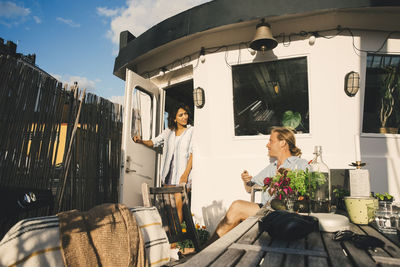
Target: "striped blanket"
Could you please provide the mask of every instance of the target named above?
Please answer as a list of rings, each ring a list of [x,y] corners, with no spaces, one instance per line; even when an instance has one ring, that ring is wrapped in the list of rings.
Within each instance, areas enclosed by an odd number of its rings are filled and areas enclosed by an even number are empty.
[[[59,220],[57,216],[48,216],[22,220],[12,227],[0,242],[0,266],[27,266],[31,267],[42,266],[64,266],[60,245],[60,241]],[[162,266],[170,261],[170,246],[165,232],[162,227],[160,215],[155,207],[135,207],[129,209],[135,217],[141,231],[145,244],[146,256],[150,266]]]

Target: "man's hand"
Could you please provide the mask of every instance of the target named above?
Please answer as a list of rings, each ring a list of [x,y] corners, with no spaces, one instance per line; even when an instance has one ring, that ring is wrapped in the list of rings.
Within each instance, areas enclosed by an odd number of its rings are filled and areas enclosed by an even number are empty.
[[[241,175],[241,177],[244,183],[246,184],[250,182],[252,178],[247,171],[248,170],[244,170]]]
[[[251,186],[254,184],[251,182],[252,176],[246,171],[248,170],[244,170],[241,175],[241,177],[244,183],[245,190],[249,193],[251,192]]]

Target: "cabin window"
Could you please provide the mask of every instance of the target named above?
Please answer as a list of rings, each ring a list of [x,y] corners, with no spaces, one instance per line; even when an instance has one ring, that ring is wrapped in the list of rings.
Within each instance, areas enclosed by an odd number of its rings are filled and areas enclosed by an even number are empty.
[[[132,139],[135,135],[139,135],[144,140],[148,140],[152,138],[151,136],[153,123],[152,122],[153,117],[152,108],[152,97],[147,93],[140,88],[136,88],[133,90],[132,101],[132,118],[131,133]]]
[[[399,72],[400,66],[400,55],[367,54],[367,60],[366,73],[365,94],[363,120],[363,133],[398,133],[398,128],[400,125],[400,76]]]
[[[309,108],[308,85],[307,57],[293,58],[267,62],[237,65],[232,67],[233,83],[235,136],[269,134],[272,126],[289,126],[296,130],[297,133],[309,133]]]

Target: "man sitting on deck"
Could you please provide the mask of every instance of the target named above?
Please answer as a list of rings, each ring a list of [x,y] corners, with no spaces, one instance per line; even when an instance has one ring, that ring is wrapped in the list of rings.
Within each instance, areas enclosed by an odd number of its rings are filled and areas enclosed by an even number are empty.
[[[241,175],[246,191],[250,194],[252,185],[257,184],[263,186],[265,177],[274,177],[279,168],[298,169],[304,170],[309,166],[307,161],[300,158],[301,150],[296,146],[296,142],[294,134],[290,129],[282,127],[276,127],[271,130],[270,138],[267,145],[269,156],[276,159],[276,160],[263,169],[260,173],[253,177],[245,170]],[[229,208],[225,216],[218,225],[215,232],[207,243],[210,244],[227,233],[241,222],[251,216],[254,216],[260,209],[264,205],[273,198],[266,190],[262,195],[262,203],[257,203],[241,200],[234,201]]]

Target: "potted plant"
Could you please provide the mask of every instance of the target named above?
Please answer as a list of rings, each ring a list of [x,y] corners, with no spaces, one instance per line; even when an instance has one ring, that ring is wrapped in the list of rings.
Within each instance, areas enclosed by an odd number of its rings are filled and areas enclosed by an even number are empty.
[[[380,87],[381,91],[381,105],[379,114],[380,118],[381,125],[380,132],[383,133],[398,133],[398,125],[394,125],[397,127],[387,127],[387,123],[393,112],[395,108],[398,109],[400,104],[395,102],[399,102],[399,100],[396,101],[395,96],[399,96],[400,82],[399,69],[391,66],[386,68],[386,73]],[[396,109],[395,113],[396,115],[400,112]]]
[[[394,198],[393,196],[386,192],[382,194],[380,193],[376,193],[372,195],[379,201],[393,202]]]
[[[384,193],[372,193],[372,196],[376,198],[378,201],[379,202],[377,206],[376,207],[379,211],[388,212],[392,213],[392,203],[394,199],[394,197],[388,193],[386,192]]]
[[[342,188],[344,187],[338,186],[332,190],[333,194],[334,197],[333,202],[336,206],[336,208],[342,210],[346,210],[344,199],[345,196],[349,196],[350,194],[349,190]]]
[[[181,242],[177,242],[177,246],[179,250],[180,255],[186,255],[194,252],[194,245],[192,241],[188,239]],[[199,239],[200,247],[204,245],[205,243],[209,238],[209,233],[206,229],[206,226],[200,226],[200,224],[196,223],[195,225],[196,229]],[[184,221],[181,225],[183,234],[184,233],[186,233],[186,224]]]
[[[272,208],[278,209],[282,209],[282,206],[286,206],[286,209],[292,209],[299,212],[309,212],[309,201],[313,196],[318,185],[325,183],[325,180],[323,174],[314,173],[313,175],[307,170],[291,170],[283,168],[280,168],[274,177],[268,177],[264,179],[264,191],[267,190],[272,195],[276,196],[275,200],[271,201]],[[290,207],[287,207],[289,203]]]
[[[296,129],[300,124],[301,126],[301,114],[298,112],[294,112],[290,110],[288,110],[284,112],[282,120],[282,125],[293,130],[297,130]]]

